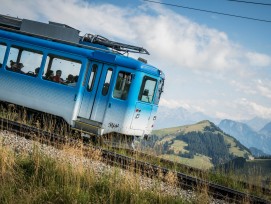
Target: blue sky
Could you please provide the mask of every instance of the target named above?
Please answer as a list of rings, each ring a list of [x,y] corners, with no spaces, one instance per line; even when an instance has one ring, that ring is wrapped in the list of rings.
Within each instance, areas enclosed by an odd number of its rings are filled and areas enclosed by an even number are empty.
[[[271,23],[260,22],[236,18],[150,3],[140,0],[56,0],[38,1],[26,0],[22,1],[16,0],[1,0],[0,13],[44,22],[53,21],[67,24],[80,30],[82,35],[88,32],[102,35],[111,39],[142,46],[151,52],[151,56],[141,56],[147,59],[149,63],[163,70],[166,75],[166,81],[165,92],[159,105],[174,108],[181,106],[192,112],[199,111],[210,116],[223,119],[225,118],[237,120],[249,119],[256,116],[271,119]],[[233,2],[225,0],[166,0],[162,2],[202,9],[262,19],[271,20],[271,6],[265,6]],[[270,0],[262,0],[256,2],[270,3]]]

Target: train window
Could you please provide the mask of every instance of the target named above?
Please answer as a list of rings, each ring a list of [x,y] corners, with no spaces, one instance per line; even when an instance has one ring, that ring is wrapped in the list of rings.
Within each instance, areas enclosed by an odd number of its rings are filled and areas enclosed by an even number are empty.
[[[106,78],[103,86],[102,93],[103,96],[107,95],[109,88],[111,80],[113,70],[111,69],[113,68],[109,68],[107,71]]]
[[[93,64],[89,80],[87,89],[88,91],[92,91],[94,84],[98,68],[98,65],[97,64]]]
[[[8,65],[7,63],[7,70],[12,70],[13,66],[15,69],[19,53],[19,49],[11,47],[9,53],[8,62],[6,62],[11,64]]]
[[[158,105],[158,104],[160,100],[161,95],[163,92],[164,84],[164,80],[162,79],[160,79],[158,83],[159,83],[158,86],[158,92],[156,94],[154,101],[154,103]]]
[[[139,95],[138,100],[145,102],[151,103],[153,99],[155,89],[157,81],[156,79],[146,76],[144,76],[140,91]]]
[[[1,68],[3,63],[6,49],[6,45],[0,43],[0,68]]]
[[[77,83],[81,67],[81,62],[70,59],[60,57],[53,55],[49,55],[47,58],[46,62],[47,66],[47,69],[43,76],[44,79],[52,81],[58,83],[66,85],[75,87]]]
[[[114,90],[113,97],[116,98],[124,100],[126,100],[129,92],[131,81],[132,76],[131,73],[127,73],[127,72],[120,71],[118,74],[117,80],[116,83]]]
[[[15,47],[11,47],[10,50],[8,60],[9,64],[10,63],[8,67],[7,65],[7,70],[19,73],[24,74],[35,77],[36,76],[38,75],[39,71],[40,67],[39,69],[42,59],[43,54],[36,51],[30,50],[28,50],[23,48]]]

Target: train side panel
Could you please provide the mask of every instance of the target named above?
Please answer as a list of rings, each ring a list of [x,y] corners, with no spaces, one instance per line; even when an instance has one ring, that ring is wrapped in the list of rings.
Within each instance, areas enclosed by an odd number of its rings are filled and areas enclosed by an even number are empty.
[[[79,58],[70,54],[65,54],[50,50],[43,49],[39,47],[40,52],[42,49],[43,58],[39,63],[40,74],[34,77],[25,73],[19,73],[9,70],[9,62],[11,50],[7,47],[6,55],[3,61],[4,63],[0,69],[0,100],[5,101],[36,110],[52,114],[64,118],[71,126],[73,123],[73,119],[77,116],[79,109],[79,104],[82,97],[81,92],[80,81],[82,81],[82,77],[87,60],[83,58]],[[44,80],[44,74],[46,70],[45,64],[48,65],[48,56],[47,58],[48,51],[55,56],[62,57],[69,59],[77,59],[81,64],[81,72],[76,86],[70,86],[57,83],[48,80]],[[30,45],[26,45],[22,43],[14,41],[10,41],[11,45],[25,49],[33,49]],[[59,67],[65,69],[65,67]]]

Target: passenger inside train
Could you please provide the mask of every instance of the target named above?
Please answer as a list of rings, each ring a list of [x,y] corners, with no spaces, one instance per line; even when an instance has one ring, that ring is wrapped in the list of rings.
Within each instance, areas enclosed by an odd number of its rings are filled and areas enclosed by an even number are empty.
[[[78,77],[78,75],[73,77],[73,82],[66,84],[69,86],[75,87],[77,83],[79,75]]]
[[[57,74],[53,77],[53,81],[59,83],[64,83],[64,80],[61,78],[62,72],[61,70],[57,70],[56,73]]]
[[[68,84],[75,82],[74,81],[74,76],[71,74],[70,73],[66,79],[65,83]]]
[[[10,60],[10,67],[7,68],[7,70],[19,73],[25,74],[22,70],[23,66],[24,67],[23,63],[19,62],[21,63],[17,63],[12,60]]]
[[[35,76],[38,76],[40,68],[41,67],[37,67],[35,70]]]
[[[53,81],[54,74],[53,70],[48,70],[45,75],[44,79],[51,81]]]

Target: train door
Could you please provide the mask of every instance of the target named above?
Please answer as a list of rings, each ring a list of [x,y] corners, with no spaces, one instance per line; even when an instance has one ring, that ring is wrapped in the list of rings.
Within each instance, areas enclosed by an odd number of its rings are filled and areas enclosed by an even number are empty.
[[[113,70],[112,66],[111,66],[104,64],[99,83],[95,97],[90,119],[94,121],[101,122],[103,121],[109,98],[109,92],[111,85],[110,87],[112,80]]]
[[[154,105],[153,103],[154,95],[157,82],[157,80],[153,78],[148,76],[144,76],[141,86],[140,92],[138,98],[138,102],[136,103],[136,107],[131,125],[132,130],[133,129],[142,130],[146,130],[148,126],[149,120],[151,120]]]
[[[78,116],[87,119],[98,122],[102,122],[107,105],[109,95],[108,93],[110,86],[111,79],[113,71],[113,67],[102,63],[95,62],[91,62],[88,72],[84,81],[83,95],[81,104]]]

